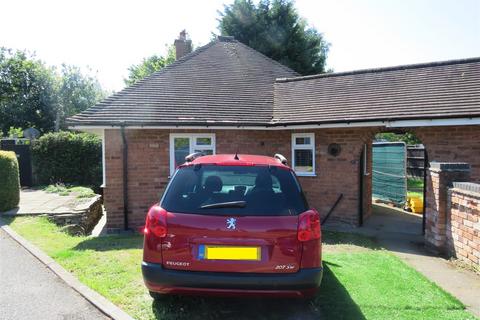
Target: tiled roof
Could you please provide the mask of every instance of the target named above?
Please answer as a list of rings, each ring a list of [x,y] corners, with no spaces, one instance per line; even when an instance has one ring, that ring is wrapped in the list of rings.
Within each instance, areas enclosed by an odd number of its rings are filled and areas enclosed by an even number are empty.
[[[298,74],[290,69],[229,37],[219,37],[219,39],[198,49],[163,69],[112,96],[83,112],[68,119],[69,125],[117,125],[123,122],[127,125],[158,125],[207,124],[211,123],[230,124],[242,123],[265,124],[272,120],[273,108],[273,87],[276,78],[298,76]]]
[[[470,117],[480,117],[480,58],[468,59],[367,70],[283,79],[278,79],[275,87],[274,122],[281,124],[354,122],[363,121],[377,121]]]
[[[123,124],[137,126],[260,126],[264,127],[284,125],[406,120],[472,117],[480,117],[480,58],[449,61],[301,77],[290,69],[229,37],[220,38],[200,48],[163,69],[112,96],[83,112],[68,119],[69,125],[106,126]]]

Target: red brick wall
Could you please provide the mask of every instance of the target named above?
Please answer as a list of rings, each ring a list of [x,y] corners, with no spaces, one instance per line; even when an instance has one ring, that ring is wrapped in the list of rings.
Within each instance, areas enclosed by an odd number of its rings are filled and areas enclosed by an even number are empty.
[[[229,130],[172,130],[126,129],[129,151],[128,159],[129,219],[132,226],[141,226],[144,222],[144,217],[149,206],[159,200],[167,181],[169,173],[169,134],[176,132],[216,132],[216,153],[245,153],[269,155],[276,153],[283,153],[290,162],[291,154],[291,133],[298,131],[286,130],[273,131]],[[371,139],[380,128],[353,128],[349,129],[324,129],[308,130],[304,132],[315,132],[316,152],[316,177],[301,177],[300,179],[310,204],[325,215],[342,192],[345,196],[331,217],[331,221],[340,221],[355,225],[358,220],[359,190],[359,165],[360,155],[364,144],[368,143],[368,176],[364,176],[364,213],[366,218],[371,211]],[[472,165],[471,175],[474,181],[480,181],[480,126],[468,126],[464,127],[437,127],[412,129],[426,145],[430,161],[457,161],[467,162]],[[123,228],[122,171],[122,143],[119,129],[106,129],[105,134],[106,174],[105,205],[108,215],[108,228]],[[343,151],[336,157],[328,155],[327,148],[330,143],[339,143]],[[427,203],[432,200],[428,195]]]
[[[161,194],[168,181],[169,171],[169,132],[164,130],[125,130],[128,143],[128,207],[130,228],[141,226],[144,222],[145,215],[149,207],[160,199]],[[105,131],[106,186],[104,192],[104,202],[107,213],[108,228],[123,228],[123,180],[122,142],[120,130],[110,129]]]
[[[480,265],[480,193],[467,191],[457,188],[449,189],[448,196],[448,203],[449,219],[447,219],[447,246],[449,249],[449,253],[466,262],[476,265]]]
[[[121,228],[123,225],[123,199],[122,186],[123,182],[122,177],[122,159],[121,138],[119,130],[104,130],[105,156],[105,171],[104,200],[104,205],[107,212],[108,222],[108,227],[115,228]]]
[[[456,126],[434,127],[417,128],[412,131],[421,139],[427,150],[429,161],[448,162],[463,162],[471,164],[471,177],[472,181],[480,182],[480,125],[475,126]]]
[[[429,171],[429,183],[427,186],[427,200],[426,215],[425,238],[427,246],[436,251],[445,252],[446,244],[446,228],[448,212],[447,207],[448,199],[448,195],[447,191],[449,186],[454,182],[465,181],[469,181],[470,177],[470,171],[467,166],[462,168],[455,168],[455,166],[448,163],[440,163],[431,167]]]
[[[480,182],[480,136],[480,126],[453,126],[416,128],[412,130],[426,147],[429,162],[461,162],[470,164],[471,167],[468,180],[474,182]],[[447,198],[446,191],[449,184],[454,181],[465,181],[465,177],[457,177],[454,173],[447,174],[442,178],[441,173],[429,170],[427,174],[426,217],[426,223],[425,238],[427,245],[437,249],[439,251],[444,251],[446,243],[446,224],[447,212],[446,205]]]
[[[143,225],[147,208],[159,200],[168,180],[169,170],[169,134],[181,132],[216,132],[216,153],[246,153],[268,155],[282,152],[290,161],[291,155],[291,135],[293,131],[288,130],[282,131],[215,130],[164,130],[126,129],[126,137],[128,144],[128,167],[129,219],[131,228]],[[340,221],[356,225],[358,220],[359,172],[359,160],[363,145],[372,135],[372,129],[326,129],[322,130],[307,130],[315,133],[316,151],[316,177],[299,177],[307,196],[309,204],[325,215],[341,193],[345,195],[331,217],[331,221]],[[108,128],[105,132],[106,149],[106,183],[104,203],[107,211],[109,228],[123,228],[122,145],[120,130]],[[334,157],[329,155],[327,149],[329,143],[339,143],[342,148],[341,155]],[[364,205],[368,213],[370,206],[369,202],[365,200]]]
[[[356,224],[358,220],[359,190],[359,160],[363,145],[371,135],[371,129],[324,129],[322,130],[308,130],[304,132],[315,132],[316,156],[316,177],[303,177],[299,178],[310,205],[318,210],[322,215],[326,214],[337,199],[341,192],[345,195],[331,216],[331,221],[340,221],[352,224]],[[240,152],[257,154],[272,155],[276,153],[282,153],[291,163],[291,134],[297,131],[247,131],[225,130],[218,131],[216,136],[217,144],[217,153],[232,153],[238,149]],[[342,150],[339,156],[333,157],[328,154],[328,146],[331,142],[340,144]],[[365,208],[369,208],[369,204],[365,202]]]

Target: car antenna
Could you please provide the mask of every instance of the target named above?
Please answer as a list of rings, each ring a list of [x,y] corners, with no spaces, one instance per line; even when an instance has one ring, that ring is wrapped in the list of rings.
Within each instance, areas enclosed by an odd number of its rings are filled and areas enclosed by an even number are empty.
[[[234,160],[239,160],[238,153],[238,148],[234,156]]]

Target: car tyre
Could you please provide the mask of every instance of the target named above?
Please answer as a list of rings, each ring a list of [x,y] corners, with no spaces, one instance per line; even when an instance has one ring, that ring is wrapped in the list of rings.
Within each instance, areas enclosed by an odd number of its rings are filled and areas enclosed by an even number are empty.
[[[163,300],[165,299],[165,295],[164,294],[156,293],[158,292],[149,291],[150,296],[154,299],[154,301],[158,302]]]

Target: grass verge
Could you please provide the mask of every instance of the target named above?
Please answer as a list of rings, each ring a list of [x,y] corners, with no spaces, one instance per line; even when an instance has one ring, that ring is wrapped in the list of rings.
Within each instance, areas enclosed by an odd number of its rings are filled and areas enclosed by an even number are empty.
[[[107,298],[137,319],[298,319],[403,319],[475,319],[471,314],[467,313],[461,303],[394,256],[378,247],[371,239],[355,235],[329,232],[324,232],[324,277],[320,291],[313,301],[245,298],[231,299],[191,297],[169,297],[161,302],[153,302],[143,284],[140,270],[142,238],[137,235],[104,237],[100,238],[74,237],[61,232],[57,226],[40,217],[4,218],[15,231],[42,249],[65,268],[77,276],[81,281]]]

